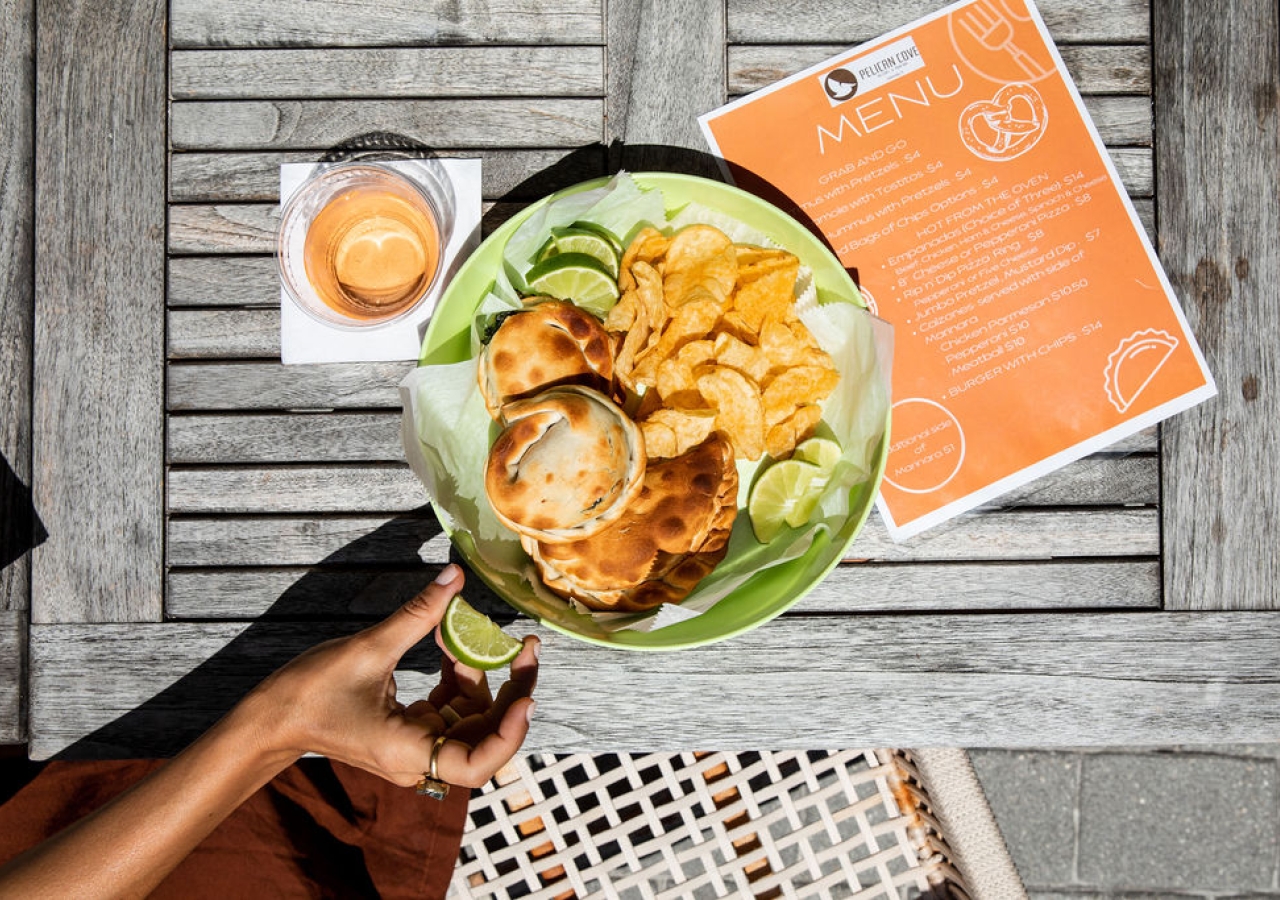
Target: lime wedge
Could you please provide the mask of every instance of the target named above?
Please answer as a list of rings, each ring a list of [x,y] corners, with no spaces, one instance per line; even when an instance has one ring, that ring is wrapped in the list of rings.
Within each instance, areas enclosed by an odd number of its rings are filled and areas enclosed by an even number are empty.
[[[821,488],[814,490],[814,484],[823,474],[815,464],[794,458],[775,463],[764,470],[753,485],[748,500],[748,512],[755,536],[761,543],[767,543],[777,536],[784,524],[796,527],[804,525],[812,514],[821,494]]]
[[[813,493],[820,494],[830,479],[842,455],[841,447],[833,440],[817,437],[813,437],[802,442],[795,448],[792,458],[812,463],[819,468],[819,473],[809,488]]]
[[[572,223],[570,227],[576,229],[586,231],[598,235],[606,239],[613,247],[616,254],[620,256],[624,250],[621,241],[608,229],[593,222],[579,220]]]
[[[612,242],[602,235],[582,228],[567,227],[552,229],[552,235],[540,250],[537,258],[539,262],[560,254],[571,253],[580,253],[594,258],[616,279],[620,260]]]
[[[617,279],[595,257],[580,253],[558,253],[536,263],[526,276],[526,282],[532,291],[568,301],[603,317],[619,299]]]
[[[499,626],[486,616],[476,610],[459,595],[452,598],[445,612],[441,625],[441,635],[445,646],[458,661],[470,667],[485,670],[497,668],[510,662],[520,651],[522,642],[504,633]]]

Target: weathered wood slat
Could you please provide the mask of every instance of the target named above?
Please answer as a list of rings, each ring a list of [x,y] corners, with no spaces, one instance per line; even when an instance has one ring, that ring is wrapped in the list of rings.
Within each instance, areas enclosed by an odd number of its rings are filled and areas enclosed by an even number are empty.
[[[168,259],[168,306],[173,307],[202,306],[280,306],[280,284],[277,266],[273,256],[217,256],[219,257],[173,258]]]
[[[1107,612],[1088,614],[786,616],[726,642],[678,653],[632,654],[583,644],[553,632],[516,621],[514,631],[536,631],[544,642],[536,718],[524,747],[527,752],[608,752],[769,747],[990,745],[1015,746],[1266,742],[1280,739],[1280,617],[1274,614]],[[172,752],[210,724],[259,679],[309,646],[352,629],[351,623],[169,623],[135,626],[44,626],[32,630],[32,756],[42,759],[80,743],[74,754],[143,755]],[[426,644],[403,664],[396,681],[404,697],[425,696],[438,679],[438,654]],[[746,686],[788,714],[743,716],[741,704],[724,702]],[[682,715],[672,717],[668,703],[636,703],[636,697],[678,697]]]
[[[862,564],[846,564],[837,568],[792,610],[797,613],[849,614],[859,612],[970,612],[1003,610],[1050,611],[1134,608],[1160,608],[1160,566],[1156,560],[1119,559],[1060,562]]]
[[[168,480],[168,509],[175,514],[229,513],[234,514],[356,512],[396,512],[414,509],[427,501],[419,479],[404,464],[392,466],[384,464],[205,468],[172,468]],[[1002,507],[1040,507],[1130,505],[1152,505],[1158,500],[1158,460],[1150,456],[1106,457],[1082,459],[1000,499]]]
[[[1160,50],[1156,62],[1158,201],[1162,210],[1161,257],[1217,380],[1220,396],[1166,423],[1164,485],[1167,507],[1164,535],[1166,605],[1173,609],[1280,609],[1280,558],[1275,537],[1280,531],[1280,479],[1274,474],[1280,439],[1275,343],[1280,329],[1280,308],[1274,300],[1280,280],[1280,32],[1280,9],[1270,0],[1235,3],[1207,15],[1204,5],[1173,0],[1156,6],[1155,31]],[[1244,53],[1239,41],[1249,35]]]
[[[776,5],[766,0],[732,0],[728,5],[728,38],[733,43],[804,43],[819,38],[824,42],[850,46],[873,38],[937,11],[939,5],[929,0],[876,0],[854,4],[833,0],[821,0],[793,5],[781,16]],[[1150,36],[1150,6],[1143,0],[1044,0],[1037,5],[1052,37],[1057,43],[1146,43]]]
[[[26,707],[28,611],[24,608],[0,608],[0,745],[24,743],[27,738]]]
[[[1024,560],[1069,557],[1156,556],[1159,551],[1159,518],[1154,507],[1060,511],[1017,510],[981,512],[963,517],[902,544],[892,542],[878,516],[872,516],[846,555],[851,559],[903,562],[914,560]]]
[[[240,619],[310,617],[384,616],[416,594],[434,577],[441,567],[420,565],[414,568],[316,568],[274,567],[212,570],[172,569],[167,578],[166,613],[172,619]]]
[[[350,462],[382,462],[403,460],[399,410],[388,412],[261,415],[173,415],[168,418],[168,459],[171,464]]]
[[[173,44],[176,48],[234,46],[342,46],[517,43],[534,45],[552,43],[600,44],[603,39],[602,9],[598,0],[553,0],[532,5],[520,0],[462,0],[453,3],[426,5],[414,2],[386,2],[370,5],[356,5],[338,0],[275,0],[267,4],[256,0],[172,0],[170,25]]]
[[[411,367],[412,363],[362,363],[284,366],[278,363],[235,363],[171,365],[168,369],[167,388],[167,408],[172,411],[277,410],[308,410],[400,408],[398,384]]]
[[[170,156],[170,200],[177,202],[218,202],[277,201],[279,196],[279,166],[291,162],[316,162],[320,154],[304,151],[262,152],[180,153]],[[574,150],[536,149],[511,150],[491,149],[458,152],[454,155],[482,159],[482,194],[485,199],[534,200],[545,194],[539,185],[540,177],[550,172],[567,184],[604,176],[606,172],[605,150],[601,147]]]
[[[260,204],[171,205],[168,228],[168,251],[173,254],[261,254],[274,252],[280,212],[279,203]],[[502,204],[485,201],[481,203],[481,233],[485,236],[525,204]]]
[[[793,608],[792,614],[844,615],[869,612],[970,612],[1004,610],[1047,611],[1160,607],[1160,575],[1158,562],[1151,560],[1086,561],[1043,563],[943,563],[903,565],[853,564],[837,567]],[[174,619],[226,619],[367,616],[385,616],[414,594],[438,571],[436,566],[413,569],[336,569],[283,567],[209,570],[171,569],[167,582],[166,614]]]
[[[25,647],[30,594],[30,550],[37,539],[35,511],[31,504],[32,424],[33,245],[34,151],[30,135],[35,125],[36,92],[34,59],[35,17],[33,0],[0,0],[0,18],[6,25],[0,32],[0,74],[6,88],[0,92],[0,120],[8,124],[0,135],[0,391],[6,399],[0,406],[0,575],[0,744],[25,741]]]
[[[278,308],[269,310],[251,309],[209,310],[205,309],[170,311],[168,315],[167,346],[169,359],[279,358],[281,346],[280,329],[281,314]]]
[[[423,100],[205,101],[174,102],[171,106],[172,143],[175,150],[244,149],[293,149],[326,150],[369,132],[392,132],[433,148],[464,147],[571,147],[602,141],[603,102],[596,99],[490,99]]]
[[[399,98],[428,97],[598,96],[604,92],[604,51],[602,47],[473,47],[233,50],[177,50],[171,54],[171,93],[174,100],[208,99]]]
[[[174,517],[169,523],[168,560],[171,566],[206,567],[315,565],[323,562],[356,565],[391,565],[422,561],[441,563],[449,559],[449,543],[432,517],[423,525],[415,515],[385,516],[327,514],[311,516]],[[961,561],[998,560],[1003,561],[1082,557],[1156,556],[1159,542],[1157,511],[1148,507],[1076,510],[1048,510],[1036,509],[990,512],[969,516],[944,529],[900,545],[889,539],[878,517],[873,515],[847,554],[849,559],[900,562],[916,560]],[[407,540],[369,539],[369,535],[401,535],[408,532]],[[431,540],[418,540],[425,528]]]
[[[266,517],[172,518],[169,523],[168,564],[189,567],[346,565],[405,566],[425,562],[441,564],[450,559],[450,543],[433,515],[329,516],[316,517]]]
[[[1082,94],[1151,94],[1151,48],[1145,44],[1062,46],[1060,52],[1068,72]],[[829,44],[811,45],[732,45],[728,47],[728,89],[731,94],[750,93],[849,50],[848,45]]]
[[[709,155],[697,124],[698,115],[722,105],[725,99],[725,5],[717,0],[653,0],[645,3],[606,0],[609,48],[608,60],[607,137],[617,167],[638,171],[661,169],[717,176],[717,166]]]
[[[33,500],[50,536],[32,557],[32,616],[39,622],[147,621],[161,618],[163,521],[163,323],[164,293],[166,4],[160,0],[138,0],[117,4],[56,0],[38,5],[35,245],[35,291],[33,444],[41,452],[33,476]]]
[[[338,462],[382,462],[403,460],[400,429],[401,413],[397,408],[379,412],[337,412],[321,414],[174,414],[167,418],[167,458],[170,464],[228,464]],[[1105,449],[1107,454],[1155,453],[1158,449],[1158,432],[1154,426]]]

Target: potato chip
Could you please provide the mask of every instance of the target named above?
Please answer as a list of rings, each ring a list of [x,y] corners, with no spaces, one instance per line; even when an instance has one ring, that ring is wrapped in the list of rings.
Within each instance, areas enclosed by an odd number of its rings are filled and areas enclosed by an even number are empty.
[[[719,364],[728,366],[742,373],[759,385],[765,380],[771,368],[769,358],[761,350],[746,343],[726,332],[722,332],[716,335],[714,346],[714,358]]]
[[[724,309],[728,306],[729,300],[737,282],[738,267],[733,247],[729,246],[715,255],[699,260],[691,260],[684,269],[673,270],[668,266],[664,273],[664,294],[669,310],[673,311],[696,296],[699,288],[717,299]]]
[[[840,376],[835,370],[817,366],[803,366],[785,370],[768,383],[761,395],[766,425],[772,426],[789,417],[797,407],[817,402],[826,397],[837,385]]]
[[[693,366],[681,360],[677,357],[669,357],[658,363],[655,378],[656,392],[669,404],[672,398],[678,394],[693,392],[697,393],[697,384],[693,372]]]
[[[725,366],[707,365],[695,371],[699,392],[717,409],[716,426],[727,435],[734,446],[737,456],[752,460],[758,459],[764,450],[764,424],[761,394],[757,385],[738,372]]]
[[[665,256],[665,271],[670,272],[679,272],[691,267],[699,261],[722,253],[733,244],[721,230],[708,225],[695,224],[687,226],[676,233],[671,240]]]
[[[664,256],[670,241],[653,227],[646,226],[635,236],[622,255],[619,272],[619,290],[624,292],[635,285],[635,278],[631,270],[633,263],[641,261],[651,265]]]
[[[776,248],[772,248],[743,244],[735,244],[734,248],[737,261],[740,267],[772,259],[780,259],[793,256],[788,251]]]
[[[798,408],[791,416],[767,429],[765,443],[766,452],[774,459],[789,458],[798,444],[812,435],[821,417],[821,408],[816,404],[808,404]]]
[[[649,418],[638,423],[644,438],[646,454],[649,459],[669,458],[679,455],[677,448],[677,442],[675,432],[665,423]]]
[[[681,347],[676,354],[676,358],[692,367],[697,366],[715,359],[715,341],[707,339],[690,342]]]
[[[632,279],[632,288],[623,291],[618,302],[610,309],[603,323],[605,330],[612,333],[627,332],[633,325],[637,315],[639,304],[638,295],[634,288],[634,279]]]
[[[633,372],[637,381],[646,384],[656,384],[656,370],[661,361],[673,355],[684,345],[708,334],[720,316],[720,305],[713,297],[706,296],[682,305],[668,321],[657,342],[638,358]]]
[[[770,318],[763,323],[759,343],[762,350],[768,357],[773,368],[782,369],[805,365],[818,365],[833,367],[830,357],[821,350],[804,324],[798,320],[786,321]]]
[[[759,331],[769,315],[781,317],[788,314],[794,301],[796,266],[789,266],[769,272],[754,280],[739,286],[733,298],[733,307],[752,331]]]
[[[664,426],[673,432],[675,440],[675,455],[682,454],[709,437],[715,429],[717,414],[717,409],[665,407],[653,413],[647,421],[641,423],[642,429],[649,421]]]

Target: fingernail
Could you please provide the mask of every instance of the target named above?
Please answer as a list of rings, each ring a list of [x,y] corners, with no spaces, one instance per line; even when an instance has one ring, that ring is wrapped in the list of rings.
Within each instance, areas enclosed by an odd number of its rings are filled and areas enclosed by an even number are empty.
[[[540,659],[541,652],[542,646],[540,640],[535,639],[533,643],[533,653],[536,659]]]
[[[532,721],[534,709],[536,705],[536,701],[531,701],[526,708],[526,718],[529,723],[533,722]]]
[[[435,579],[435,584],[446,584],[454,581],[460,572],[459,566],[451,563],[444,567],[440,572]]]

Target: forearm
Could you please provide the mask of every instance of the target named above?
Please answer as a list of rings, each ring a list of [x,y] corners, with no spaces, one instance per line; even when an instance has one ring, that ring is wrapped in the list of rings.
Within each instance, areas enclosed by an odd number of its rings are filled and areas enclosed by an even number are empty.
[[[264,738],[265,721],[252,704],[241,705],[170,762],[105,806],[0,870],[0,895],[30,898],[81,896],[106,897],[144,897],[206,837],[249,796],[298,758],[295,752],[276,749]]]

